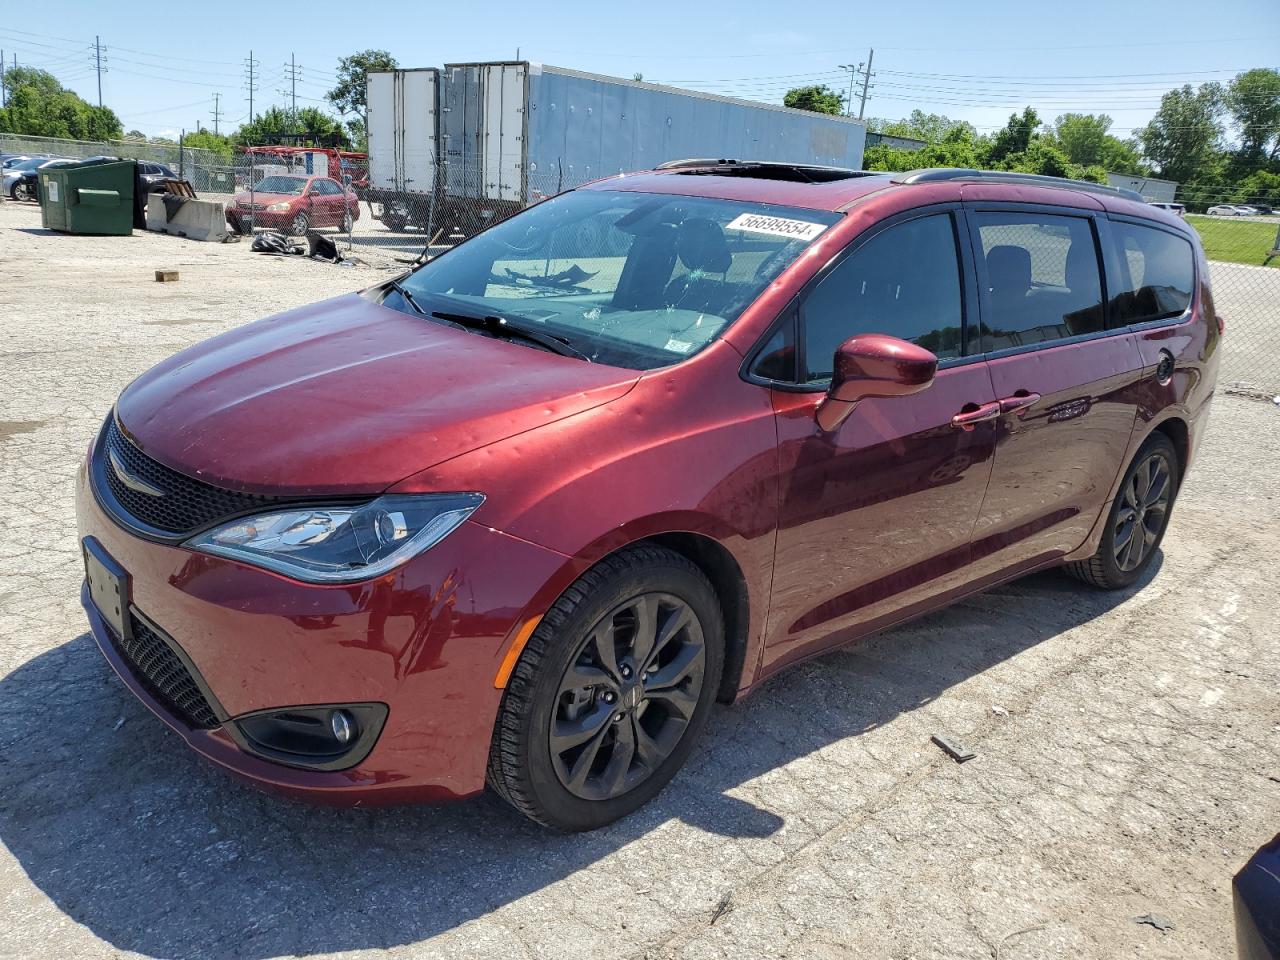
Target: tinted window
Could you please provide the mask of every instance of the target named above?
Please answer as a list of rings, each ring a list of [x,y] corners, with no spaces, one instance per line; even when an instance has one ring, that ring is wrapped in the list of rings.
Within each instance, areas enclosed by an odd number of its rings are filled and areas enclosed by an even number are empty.
[[[1194,282],[1194,255],[1190,242],[1165,231],[1122,222],[1112,222],[1111,229],[1122,254],[1121,265],[1122,275],[1112,302],[1113,323],[1121,325],[1177,316],[1184,312],[1190,304]]]
[[[1036,214],[978,213],[975,218],[980,239],[980,255],[985,259],[987,288],[983,321],[983,351],[993,351],[1102,331],[1103,327],[1102,293],[1096,246],[1090,221],[1084,218]]]
[[[831,378],[834,352],[841,343],[859,333],[884,333],[917,343],[943,358],[960,356],[962,313],[961,286],[955,236],[950,214],[938,214],[898,224],[877,235],[836,266],[806,298],[802,311],[805,334],[805,380],[812,382]]]
[[[765,379],[783,382],[796,382],[795,313],[792,308],[789,316],[770,337],[758,354],[753,371],[755,375]]]

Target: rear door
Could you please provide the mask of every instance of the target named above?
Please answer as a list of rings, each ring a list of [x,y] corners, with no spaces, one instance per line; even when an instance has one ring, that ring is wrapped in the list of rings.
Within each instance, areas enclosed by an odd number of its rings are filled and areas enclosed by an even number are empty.
[[[779,438],[780,498],[775,570],[764,666],[770,668],[876,629],[962,586],[968,581],[969,543],[989,477],[996,434],[993,418],[980,419],[966,429],[953,423],[955,415],[993,409],[995,396],[985,362],[966,353],[966,306],[976,295],[971,272],[962,268],[963,214],[955,206],[911,211],[863,235],[806,290],[761,351],[753,375],[772,387]],[[838,430],[826,434],[815,426],[815,412],[829,385],[835,348],[852,335],[871,332],[889,334],[923,345],[941,358],[936,379],[928,389],[911,397],[863,400]]]
[[[981,345],[1001,409],[997,427],[994,467],[973,541],[975,576],[1008,575],[1058,558],[1083,545],[1106,503],[1129,447],[1143,388],[1143,362],[1132,331],[1109,318],[1102,242],[1108,226],[1104,214],[1068,207],[970,201],[966,208],[981,294]]]

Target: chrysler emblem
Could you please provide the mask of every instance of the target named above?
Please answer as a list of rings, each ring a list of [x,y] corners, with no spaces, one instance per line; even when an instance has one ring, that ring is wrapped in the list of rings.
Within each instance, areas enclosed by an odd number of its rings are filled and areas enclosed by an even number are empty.
[[[108,449],[107,455],[113,470],[120,481],[128,488],[151,497],[163,497],[166,491],[153,485],[129,471],[122,460],[114,450]]]

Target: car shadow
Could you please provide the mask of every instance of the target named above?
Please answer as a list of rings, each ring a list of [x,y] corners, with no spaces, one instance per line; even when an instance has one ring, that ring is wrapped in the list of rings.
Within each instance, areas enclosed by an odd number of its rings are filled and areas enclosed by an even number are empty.
[[[69,917],[118,950],[170,958],[261,958],[395,947],[437,935],[574,874],[676,818],[711,834],[733,838],[773,836],[788,820],[729,792],[817,750],[884,725],[937,699],[951,687],[1104,613],[1139,591],[1160,566],[1159,554],[1141,583],[1123,592],[1096,592],[1053,572],[1027,577],[782,673],[741,704],[718,709],[684,772],[650,805],[618,824],[583,836],[554,834],[525,821],[492,795],[434,808],[333,809],[294,803],[243,786],[197,757],[129,695],[104,662],[87,632],[27,662],[0,681],[0,838],[33,883]],[[927,750],[928,733],[906,728],[911,749]]]

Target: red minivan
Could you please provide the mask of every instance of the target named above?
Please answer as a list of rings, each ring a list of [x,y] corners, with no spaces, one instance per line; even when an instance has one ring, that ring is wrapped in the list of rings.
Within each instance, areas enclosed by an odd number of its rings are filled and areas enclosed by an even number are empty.
[[[1222,335],[1197,234],[1129,192],[1064,180],[959,169],[893,175],[765,162],[690,161],[591,184],[530,207],[401,278],[233,330],[178,354],[129,384],[102,426],[79,477],[78,513],[87,577],[82,599],[101,650],[128,687],[195,750],[247,780],[292,794],[350,804],[467,797],[489,785],[529,818],[564,830],[592,829],[631,812],[656,794],[683,764],[714,700],[733,701],[784,667],[1014,577],[1057,565],[1097,588],[1130,587],[1149,569],[1208,415]]]

